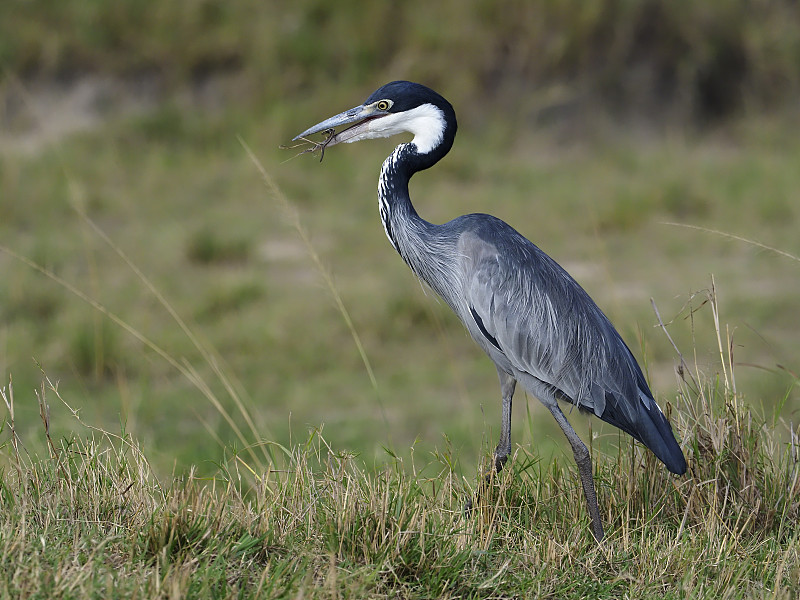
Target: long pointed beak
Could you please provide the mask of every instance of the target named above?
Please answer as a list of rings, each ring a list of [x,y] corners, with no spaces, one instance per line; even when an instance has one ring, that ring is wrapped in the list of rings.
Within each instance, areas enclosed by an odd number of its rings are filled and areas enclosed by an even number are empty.
[[[324,131],[330,130],[340,126],[356,122],[374,116],[375,110],[373,106],[368,106],[360,105],[355,107],[327,119],[311,127],[293,138],[293,141]]]
[[[356,106],[335,116],[325,120],[307,129],[302,133],[292,138],[293,143],[301,138],[330,129],[335,129],[341,125],[348,125],[365,118],[370,115],[363,114],[367,111],[365,106]]]

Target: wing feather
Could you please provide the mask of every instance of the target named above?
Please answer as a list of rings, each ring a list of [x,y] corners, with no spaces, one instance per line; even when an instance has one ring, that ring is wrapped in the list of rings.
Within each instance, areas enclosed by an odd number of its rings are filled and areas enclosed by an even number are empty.
[[[562,268],[533,244],[510,228],[498,241],[488,241],[474,235],[470,241],[465,278],[465,298],[480,333],[494,346],[498,348],[513,367],[532,376],[553,388],[554,392],[601,417],[609,401],[615,404],[615,412],[635,418],[640,384],[648,396],[649,390],[631,353],[609,321],[587,294]]]

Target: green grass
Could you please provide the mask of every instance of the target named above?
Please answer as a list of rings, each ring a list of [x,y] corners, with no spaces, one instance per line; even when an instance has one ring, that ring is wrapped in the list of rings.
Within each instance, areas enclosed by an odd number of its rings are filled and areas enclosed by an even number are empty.
[[[313,430],[306,440],[288,447],[268,442],[256,447],[254,456],[229,448],[212,477],[198,477],[195,471],[159,478],[140,443],[128,433],[114,434],[78,422],[81,433],[53,441],[47,417],[37,435],[48,445],[48,456],[32,456],[14,429],[14,391],[8,388],[2,395],[9,410],[0,481],[2,594],[8,597],[72,597],[317,598],[495,598],[499,597],[790,598],[800,592],[797,429],[791,431],[792,445],[782,443],[789,429],[783,420],[765,419],[733,392],[733,373],[720,363],[728,378],[708,377],[687,363],[672,419],[690,463],[686,477],[671,477],[652,455],[623,438],[613,453],[593,449],[597,486],[607,537],[601,545],[593,541],[575,466],[568,458],[544,459],[535,448],[517,447],[507,469],[493,479],[469,517],[462,510],[465,498],[474,493],[475,472],[464,471],[450,446],[434,453],[413,451],[406,459],[390,454],[382,467],[370,467],[351,453],[331,447],[321,432]],[[74,411],[48,379],[38,394],[42,415]]]

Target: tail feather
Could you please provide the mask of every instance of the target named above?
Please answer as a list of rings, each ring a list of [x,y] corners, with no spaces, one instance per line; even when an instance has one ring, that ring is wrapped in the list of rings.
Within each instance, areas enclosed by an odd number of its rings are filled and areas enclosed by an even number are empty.
[[[622,411],[618,409],[618,399],[611,394],[606,395],[606,407],[600,418],[624,431],[643,444],[653,452],[666,466],[673,473],[680,475],[686,473],[686,463],[685,458],[678,444],[668,421],[653,399],[649,396],[647,405],[637,398],[638,409],[632,419]]]

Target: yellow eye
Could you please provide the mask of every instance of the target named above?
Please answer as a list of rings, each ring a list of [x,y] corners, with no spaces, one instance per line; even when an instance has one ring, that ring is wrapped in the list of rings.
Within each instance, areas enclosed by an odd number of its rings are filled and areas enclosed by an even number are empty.
[[[386,111],[391,107],[392,103],[390,100],[382,100],[377,102],[376,107],[377,109],[382,111]]]

